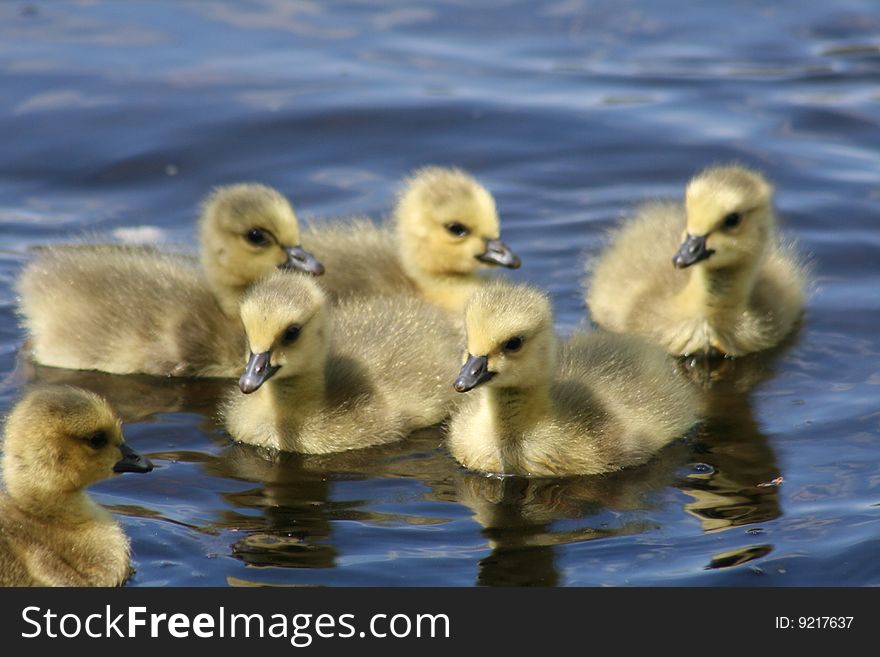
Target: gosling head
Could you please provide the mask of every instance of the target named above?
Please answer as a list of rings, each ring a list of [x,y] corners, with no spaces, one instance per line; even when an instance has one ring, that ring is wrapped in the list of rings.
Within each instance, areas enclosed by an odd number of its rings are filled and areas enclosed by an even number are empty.
[[[239,387],[246,395],[254,392],[273,376],[288,377],[313,372],[323,368],[327,351],[328,322],[325,295],[316,283],[306,277],[278,271],[252,287],[241,302],[240,313],[250,351],[245,370],[239,380]]]
[[[43,497],[78,491],[92,484],[125,472],[145,473],[153,469],[152,463],[125,444],[120,421],[103,398],[81,389],[69,386],[41,386],[30,391],[11,411],[6,422],[4,435],[3,471],[9,493],[14,496]]]
[[[761,174],[735,165],[709,168],[693,178],[687,186],[685,203],[687,218],[686,232],[683,243],[673,258],[673,264],[680,269],[699,263],[710,269],[729,268],[757,261],[763,254],[775,221],[772,209],[773,188]]]
[[[302,248],[297,218],[288,200],[276,190],[261,184],[237,184],[216,188],[203,203],[200,222],[201,259],[203,267],[210,278],[226,288],[245,288],[277,268],[293,269],[316,275],[324,274],[324,267],[314,256]]]
[[[465,313],[467,340],[466,360],[454,384],[455,391],[466,392],[482,384],[502,388],[528,388],[545,384],[554,373],[556,340],[553,328],[553,314],[550,300],[545,293],[533,287],[496,281],[476,292],[469,300]]]
[[[410,269],[441,276],[470,274],[482,266],[499,266],[516,269],[522,262],[500,238],[499,220],[493,197],[484,187],[462,170],[436,167],[429,167],[417,171],[408,181],[398,200],[395,212],[398,234],[404,260]]]

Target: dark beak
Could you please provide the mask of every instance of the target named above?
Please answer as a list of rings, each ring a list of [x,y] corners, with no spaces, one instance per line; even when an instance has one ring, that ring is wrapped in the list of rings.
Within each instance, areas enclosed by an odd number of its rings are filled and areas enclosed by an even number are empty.
[[[507,268],[516,269],[520,267],[521,261],[519,257],[515,255],[509,247],[499,239],[495,239],[486,241],[486,252],[475,257],[482,262],[493,265],[499,265]]]
[[[468,354],[468,358],[461,370],[453,385],[457,392],[466,392],[489,380],[496,375],[488,370],[488,356],[475,356]]]
[[[113,468],[113,472],[120,473],[130,472],[139,473],[146,473],[153,470],[153,464],[147,459],[123,443],[120,447],[122,454],[122,459],[115,464]]]
[[[293,269],[301,271],[317,276],[324,274],[325,269],[322,263],[313,255],[299,246],[287,247],[284,249],[288,255],[288,259],[278,267],[285,269]]]
[[[251,353],[244,372],[239,379],[239,387],[243,393],[249,394],[255,391],[278,371],[279,367],[270,365],[270,352],[268,351],[258,354]]]
[[[707,235],[692,235],[688,234],[685,240],[673,258],[672,261],[675,267],[682,269],[708,258],[714,253],[714,250],[707,249],[706,244]]]

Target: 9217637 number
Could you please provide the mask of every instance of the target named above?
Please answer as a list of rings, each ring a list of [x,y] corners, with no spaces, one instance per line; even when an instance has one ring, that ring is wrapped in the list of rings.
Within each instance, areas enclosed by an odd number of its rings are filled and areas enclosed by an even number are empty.
[[[782,616],[778,616],[775,620],[775,625],[776,629],[849,629],[852,625],[854,618],[853,616],[802,616],[797,618]]]

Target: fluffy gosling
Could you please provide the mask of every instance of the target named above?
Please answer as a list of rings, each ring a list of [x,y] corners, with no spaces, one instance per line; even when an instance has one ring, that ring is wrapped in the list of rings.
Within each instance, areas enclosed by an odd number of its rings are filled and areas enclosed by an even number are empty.
[[[594,322],[611,331],[642,335],[675,355],[708,354],[739,356],[773,347],[791,332],[804,307],[806,273],[792,246],[779,240],[772,203],[773,189],[761,174],[736,165],[708,168],[693,178],[687,186],[685,204],[655,203],[643,206],[633,219],[623,225],[594,267],[586,298]]]
[[[554,333],[552,307],[545,293],[528,286],[497,282],[476,293],[466,304],[467,358],[453,387],[462,394],[477,388],[456,411],[449,426],[449,450],[456,459],[470,469],[492,473],[543,476],[599,474],[644,463],[663,446],[682,436],[695,422],[696,399],[689,385],[675,375],[670,359],[661,350],[635,337],[595,332],[576,335],[560,346]]]
[[[168,376],[236,377],[245,348],[237,307],[242,294],[253,282],[280,267],[296,269],[319,275],[324,267],[299,245],[299,231],[295,214],[286,199],[278,192],[262,185],[243,184],[219,188],[206,199],[199,224],[201,270],[191,257],[160,252],[154,248],[96,245],[46,247],[25,267],[18,281],[19,311],[30,337],[33,358],[42,365],[82,370],[97,370],[119,374],[139,373]]]
[[[304,232],[305,240],[326,265],[329,273],[320,281],[332,298],[389,294],[417,295],[459,316],[468,297],[487,281],[478,271],[491,265],[517,269],[521,261],[500,238],[499,218],[492,195],[472,177],[460,169],[428,167],[417,171],[405,182],[390,223],[380,227],[365,219],[309,226]]]
[[[93,501],[84,490],[87,486],[124,472],[149,472],[153,465],[124,443],[120,421],[102,398],[83,390],[67,386],[46,386],[33,389],[11,411],[5,425],[2,465],[6,491],[0,498],[0,586],[119,586],[128,578],[130,571],[130,547],[127,537],[109,513]]]
[[[447,382],[454,373],[454,359],[460,348],[457,332],[441,311],[416,298],[394,298],[352,299],[330,309],[319,285],[306,277],[277,273],[250,289],[240,306],[250,354],[237,391],[230,396],[222,412],[229,434],[238,441],[285,451],[320,454],[342,451],[397,441],[415,429],[435,425],[448,416],[454,396]]]

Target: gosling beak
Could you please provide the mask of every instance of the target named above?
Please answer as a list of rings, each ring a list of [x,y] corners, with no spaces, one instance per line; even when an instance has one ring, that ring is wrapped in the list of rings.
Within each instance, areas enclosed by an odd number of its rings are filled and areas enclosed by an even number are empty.
[[[308,273],[317,276],[324,274],[325,269],[322,263],[313,255],[298,245],[293,247],[284,247],[289,258],[278,267],[284,269],[294,269]]]
[[[675,267],[681,269],[685,268],[710,257],[715,251],[706,247],[706,235],[688,235],[673,258],[672,261]]]
[[[468,353],[468,357],[453,385],[457,392],[466,392],[489,380],[495,376],[495,373],[488,370],[488,356],[474,356]]]
[[[257,354],[251,353],[244,372],[239,379],[239,387],[243,393],[249,394],[257,390],[264,383],[276,373],[280,367],[271,365],[270,360],[270,351]]]
[[[486,240],[486,251],[475,257],[482,262],[493,265],[498,265],[512,269],[516,269],[520,267],[521,261],[504,242],[499,239]]]
[[[123,442],[120,446],[122,454],[122,459],[115,464],[113,468],[113,472],[120,473],[130,472],[139,473],[146,473],[153,470],[153,465],[149,460],[133,450]]]

